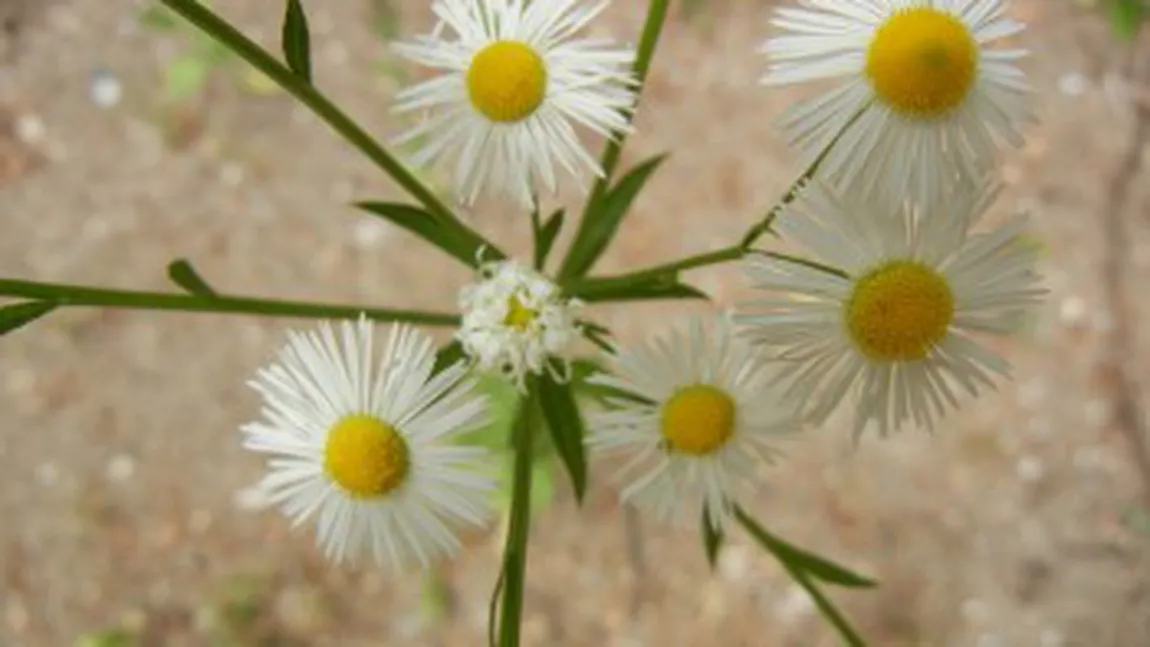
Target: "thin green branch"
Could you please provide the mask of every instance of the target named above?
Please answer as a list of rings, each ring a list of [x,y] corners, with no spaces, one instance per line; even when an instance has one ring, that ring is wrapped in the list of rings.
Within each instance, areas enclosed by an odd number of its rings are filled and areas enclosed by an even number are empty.
[[[169,8],[247,61],[308,107],[348,142],[360,151],[435,216],[454,229],[458,236],[480,236],[456,216],[449,207],[445,204],[411,172],[308,81],[294,72],[268,52],[196,0],[158,0]],[[489,242],[483,241],[491,255],[501,258],[506,256]]]
[[[804,171],[791,185],[782,198],[771,208],[763,219],[748,230],[740,244],[741,249],[749,249],[759,238],[770,230],[774,222],[781,214],[784,209],[796,200],[807,185],[813,178],[832,150],[850,128],[854,125],[864,112],[870,108],[870,102],[859,109]]]
[[[851,276],[844,270],[823,264],[807,259],[780,252],[761,250],[753,250],[749,253],[757,254],[788,263],[799,265],[838,277],[845,280],[851,280]]]
[[[195,295],[97,288],[84,286],[4,279],[0,279],[0,296],[48,301],[61,306],[88,306],[125,309],[154,310],[331,319],[355,319],[362,315],[373,320],[444,326],[456,326],[460,323],[458,315],[408,310],[385,309],[221,295]]]

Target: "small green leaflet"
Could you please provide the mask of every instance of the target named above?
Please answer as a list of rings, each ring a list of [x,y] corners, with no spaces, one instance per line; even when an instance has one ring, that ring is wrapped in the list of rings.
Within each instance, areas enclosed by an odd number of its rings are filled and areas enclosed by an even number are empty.
[[[286,7],[282,30],[282,46],[286,62],[292,71],[310,84],[312,80],[310,49],[310,38],[306,15],[299,0],[288,0]]]
[[[0,307],[0,336],[12,332],[46,315],[56,308],[58,304],[51,301],[29,301]]]
[[[570,383],[557,383],[549,374],[538,381],[540,402],[551,436],[552,442],[567,470],[577,499],[581,504],[586,490],[587,471],[584,442],[585,431]]]
[[[565,209],[557,209],[535,233],[535,248],[534,261],[536,269],[542,269],[545,263],[564,222],[565,214]]]
[[[634,200],[661,163],[666,159],[666,155],[659,155],[645,161],[630,170],[610,189],[601,198],[589,214],[584,234],[571,248],[560,272],[560,279],[566,281],[580,278],[587,274],[615,236],[624,218],[630,211]]]
[[[168,265],[168,277],[176,284],[192,295],[209,297],[217,294],[186,259],[180,259]]]
[[[363,202],[354,204],[357,208],[384,218],[390,222],[416,235],[470,267],[474,268],[478,266],[477,253],[482,243],[469,234],[465,239],[464,232],[448,230],[434,215],[419,207],[397,203],[379,202]]]
[[[622,301],[683,299],[710,299],[705,293],[689,285],[679,282],[676,276],[670,275],[635,282],[606,280],[598,281],[593,279],[574,286],[571,291],[573,295],[588,303]]]
[[[718,556],[724,539],[723,531],[712,524],[707,510],[704,508],[701,518],[702,534],[706,554],[709,565],[713,569],[717,566]]]

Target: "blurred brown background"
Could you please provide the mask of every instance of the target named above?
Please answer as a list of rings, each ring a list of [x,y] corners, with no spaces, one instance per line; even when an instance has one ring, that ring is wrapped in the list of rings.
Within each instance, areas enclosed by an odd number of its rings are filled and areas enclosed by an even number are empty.
[[[842,425],[810,434],[766,480],[754,509],[776,531],[881,579],[877,591],[834,594],[874,646],[1136,647],[1150,644],[1150,517],[1138,512],[1147,490],[1133,443],[1150,378],[1150,163],[1141,163],[1150,135],[1150,52],[1118,44],[1096,7],[1068,0],[1015,0],[1013,12],[1031,25],[1025,37],[1039,118],[1024,149],[1008,155],[997,216],[1021,209],[1032,212],[1051,297],[1022,339],[1002,349],[1017,365],[1017,380],[949,419],[938,434],[866,439],[855,452]],[[252,511],[243,490],[260,476],[259,459],[242,451],[236,427],[256,414],[257,401],[243,382],[280,344],[287,322],[220,316],[79,310],[58,312],[0,341],[0,647],[479,645],[485,640],[486,605],[498,565],[498,532],[481,538],[440,576],[451,586],[428,597],[424,578],[329,566],[316,554],[310,528],[294,533],[277,513]],[[139,14],[146,1],[0,0],[0,276],[166,290],[165,264],[185,256],[220,290],[245,294],[447,309],[468,274],[346,205],[355,199],[400,197],[390,183],[306,112],[234,61],[223,61],[191,31]],[[697,536],[625,521],[602,469],[586,506],[576,509],[565,484],[534,530],[529,576],[525,644],[577,646],[812,646],[838,643],[779,567],[740,536],[733,537],[716,573],[709,573]],[[668,25],[625,164],[668,149],[675,152],[644,194],[600,272],[636,267],[730,244],[799,173],[772,122],[800,93],[756,86],[764,62],[753,50],[766,35],[772,2],[757,0],[683,2]],[[308,0],[317,84],[381,138],[402,127],[388,115],[390,97],[419,73],[393,60],[385,39],[429,28],[428,1]],[[277,44],[280,1],[216,0],[217,10],[274,50]],[[483,204],[470,216],[478,228],[522,253],[529,244],[524,216],[502,204]],[[636,339],[683,305],[647,305],[601,312],[623,338]],[[636,41],[646,2],[616,0],[596,32]],[[747,294],[736,266],[697,272],[689,278],[726,305]]]

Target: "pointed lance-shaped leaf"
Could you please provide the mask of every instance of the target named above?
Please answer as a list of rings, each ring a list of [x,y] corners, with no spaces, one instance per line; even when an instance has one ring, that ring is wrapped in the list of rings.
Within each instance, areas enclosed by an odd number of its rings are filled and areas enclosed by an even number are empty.
[[[615,236],[625,216],[629,213],[634,200],[658,167],[667,157],[663,154],[649,159],[632,168],[610,189],[603,196],[588,215],[588,219],[583,236],[575,241],[568,253],[560,272],[561,280],[567,281],[579,278],[587,274]]]
[[[535,248],[535,267],[542,270],[556,239],[562,228],[565,216],[565,210],[561,208],[553,213],[536,233]]]
[[[724,539],[723,531],[712,523],[707,509],[704,509],[701,516],[703,541],[708,563],[713,570],[716,567],[719,553]]]
[[[297,75],[309,83],[312,81],[309,29],[305,12],[299,0],[287,0],[282,28],[282,47],[288,67]]]
[[[56,308],[58,304],[52,301],[29,301],[0,307],[0,336],[16,330],[46,315]]]
[[[553,444],[568,472],[577,500],[581,503],[586,489],[587,471],[584,440],[585,430],[570,383],[557,383],[549,374],[538,380],[540,404],[550,432]]]
[[[483,242],[447,228],[431,213],[419,207],[397,203],[379,202],[361,202],[354,205],[358,208],[380,217],[416,235],[470,267],[474,268],[478,266],[478,252]]]
[[[572,295],[588,303],[599,302],[652,300],[698,299],[710,300],[707,294],[687,284],[679,282],[674,274],[637,281],[614,281],[610,280],[600,281],[590,280],[572,287]]]

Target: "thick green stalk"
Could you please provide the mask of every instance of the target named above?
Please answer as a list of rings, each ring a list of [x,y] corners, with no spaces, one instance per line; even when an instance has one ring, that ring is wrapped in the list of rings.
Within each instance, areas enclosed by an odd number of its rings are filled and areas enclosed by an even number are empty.
[[[532,379],[528,384],[527,394],[524,398],[514,433],[515,453],[511,512],[504,554],[503,589],[499,629],[499,647],[518,647],[519,643],[525,587],[526,562],[530,521],[530,499],[533,471],[532,467],[534,434],[537,421],[536,412],[538,405],[538,387]]]
[[[560,269],[559,276],[560,281],[573,279],[575,257],[571,252],[586,245],[588,237],[591,233],[591,220],[598,204],[607,190],[620,159],[628,132],[615,132],[607,143],[600,164],[603,173],[597,180],[587,201],[574,238]],[[637,111],[640,98],[661,33],[667,16],[670,0],[651,0],[648,12],[637,51],[632,73],[637,86],[635,104],[627,115],[628,123],[632,122]]]
[[[353,319],[363,315],[373,320],[403,322],[428,325],[456,326],[460,323],[457,315],[407,310],[397,310],[220,295],[195,295],[96,288],[83,286],[0,279],[0,296],[48,301],[63,306],[93,306],[109,308],[221,313],[308,318]]]
[[[195,0],[159,0],[165,5],[244,59],[298,99],[390,177],[431,213],[453,229],[457,235],[479,235],[466,225],[428,188],[421,181],[356,123],[304,78],[298,75],[209,9]],[[504,254],[489,242],[484,241],[491,258],[505,258]]]
[[[797,583],[806,591],[822,614],[838,632],[848,647],[866,647],[865,641],[852,627],[845,617],[815,584],[808,573],[796,568],[787,556],[788,546],[781,540],[770,533],[738,506],[734,508],[734,517],[753,538],[761,545],[767,548]]]

